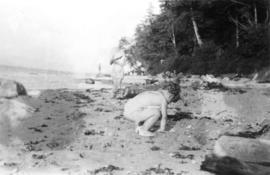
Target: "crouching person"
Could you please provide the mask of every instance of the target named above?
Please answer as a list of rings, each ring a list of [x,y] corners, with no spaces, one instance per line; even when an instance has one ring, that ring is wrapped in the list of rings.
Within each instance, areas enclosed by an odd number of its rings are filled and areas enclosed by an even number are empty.
[[[167,107],[170,102],[175,102],[179,100],[180,96],[179,97],[180,89],[178,84],[171,82],[165,85],[163,89],[156,91],[146,91],[139,94],[133,98],[128,101],[127,102],[124,107],[124,117],[131,120],[135,122],[135,132],[142,136],[153,136],[156,135],[148,130],[154,125],[157,120],[161,117],[160,129],[159,127],[158,131],[160,132],[165,131],[166,122],[167,118]]]

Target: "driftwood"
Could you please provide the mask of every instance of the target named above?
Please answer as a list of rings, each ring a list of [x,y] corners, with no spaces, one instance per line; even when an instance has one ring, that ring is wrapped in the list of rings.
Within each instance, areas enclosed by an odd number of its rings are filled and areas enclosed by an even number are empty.
[[[250,127],[246,129],[235,131],[230,131],[226,133],[225,134],[225,135],[230,136],[236,136],[248,138],[266,138],[270,139],[270,121],[269,119],[265,119],[259,126],[261,127],[257,128]]]
[[[207,156],[201,166],[202,170],[213,172],[220,175],[270,175],[270,141],[261,139],[251,139],[247,138],[226,136],[222,136],[215,144],[214,148],[213,155]]]

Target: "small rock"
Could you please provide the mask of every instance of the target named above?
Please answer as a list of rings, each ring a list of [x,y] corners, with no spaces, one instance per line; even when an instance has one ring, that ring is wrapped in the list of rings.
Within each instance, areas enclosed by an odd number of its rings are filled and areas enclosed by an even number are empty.
[[[95,80],[94,80],[90,78],[86,79],[85,78],[85,83],[88,84],[95,84]]]
[[[46,157],[47,156],[40,154],[42,155],[34,154],[32,156],[33,159],[45,159]]]
[[[152,151],[157,151],[161,149],[161,148],[157,146],[154,146],[150,148]]]

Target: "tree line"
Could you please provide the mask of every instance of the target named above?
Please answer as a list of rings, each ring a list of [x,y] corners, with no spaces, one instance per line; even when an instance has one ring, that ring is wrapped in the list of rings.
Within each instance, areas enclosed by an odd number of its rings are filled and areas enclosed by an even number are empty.
[[[214,74],[216,75],[229,73],[248,74],[258,71],[265,67],[268,67],[270,62],[269,47],[269,29],[270,23],[269,0],[160,0],[161,13],[157,15],[153,14],[150,9],[146,18],[142,23],[137,26],[135,34],[134,42],[130,43],[130,47],[125,51],[130,64],[135,65],[138,61],[150,74],[155,74],[166,71],[172,71],[196,74]]]

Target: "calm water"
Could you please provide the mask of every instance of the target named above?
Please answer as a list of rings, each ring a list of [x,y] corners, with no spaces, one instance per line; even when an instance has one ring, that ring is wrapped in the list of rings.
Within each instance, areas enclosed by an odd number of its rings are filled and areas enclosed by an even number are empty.
[[[3,66],[0,65],[0,78],[15,80],[21,83],[25,86],[27,90],[31,90],[52,89],[66,88],[71,89],[76,89],[99,88],[109,88],[112,86],[110,85],[103,84],[99,82],[94,83],[96,84],[95,85],[85,84],[83,79],[92,77],[95,75],[85,74],[77,74],[66,72],[55,71],[51,71],[35,69],[23,68],[19,67]]]

